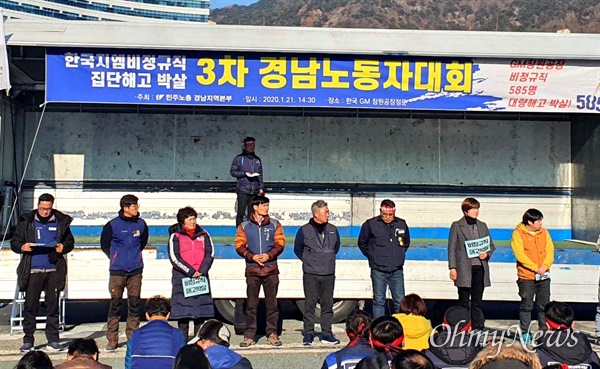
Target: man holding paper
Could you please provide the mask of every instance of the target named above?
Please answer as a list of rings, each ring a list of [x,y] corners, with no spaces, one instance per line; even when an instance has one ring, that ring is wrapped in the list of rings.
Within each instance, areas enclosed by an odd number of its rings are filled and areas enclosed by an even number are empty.
[[[259,195],[264,195],[263,178],[263,171],[261,159],[255,153],[255,137],[248,136],[243,139],[243,151],[233,159],[230,170],[230,174],[237,179],[236,191],[237,197],[237,208],[236,227],[240,225],[244,220],[244,216],[250,220],[251,206],[251,201],[254,196]]]
[[[495,249],[487,224],[478,219],[480,204],[475,198],[466,198],[460,206],[464,216],[459,220],[452,223],[448,243],[448,264],[450,271],[449,275],[458,290],[459,305],[470,310],[473,329],[484,329],[485,319],[482,309],[482,303],[484,288],[491,286],[488,262]]]
[[[20,222],[11,241],[11,249],[16,253],[23,254],[17,270],[19,290],[25,291],[24,316],[23,329],[24,333],[23,344],[19,351],[26,352],[34,350],[34,334],[36,327],[36,317],[38,313],[41,291],[45,291],[45,301],[47,316],[45,332],[48,340],[47,349],[57,351],[62,349],[59,343],[59,295],[65,286],[67,269],[64,255],[73,250],[74,246],[74,239],[70,229],[70,225],[73,219],[69,216],[53,208],[54,199],[52,195],[46,193],[39,196],[37,210],[33,210],[21,216]]]
[[[535,304],[538,316],[538,324],[540,331],[546,328],[544,309],[550,301],[550,268],[554,261],[554,244],[548,231],[542,227],[543,214],[537,209],[529,209],[523,215],[522,222],[518,224],[512,235],[511,244],[517,263],[518,278],[517,282],[521,299],[519,311],[520,326],[523,339],[527,344],[532,339],[529,331],[531,323],[531,313]]]

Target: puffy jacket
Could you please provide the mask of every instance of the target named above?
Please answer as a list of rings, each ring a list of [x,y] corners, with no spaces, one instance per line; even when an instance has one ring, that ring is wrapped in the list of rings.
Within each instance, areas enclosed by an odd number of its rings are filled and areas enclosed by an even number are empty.
[[[438,369],[447,368],[468,368],[474,359],[483,347],[479,345],[478,341],[475,336],[470,338],[471,332],[464,332],[464,338],[462,333],[454,333],[447,331],[443,331],[431,338],[429,349],[425,351],[426,356],[430,358],[434,364]]]
[[[282,226],[277,220],[271,219],[268,215],[263,218],[261,224],[257,223],[253,216],[250,220],[244,222],[238,226],[235,240],[236,252],[246,260],[246,275],[258,275],[263,276],[275,274],[279,274],[277,263],[277,257],[283,252],[285,245],[285,238]],[[267,254],[269,258],[263,267],[251,259],[258,254]]]
[[[25,291],[27,287],[30,275],[32,254],[31,252],[22,253],[21,248],[24,243],[35,243],[34,225],[34,221],[37,211],[34,210],[20,216],[20,221],[11,240],[11,249],[16,253],[23,254],[22,258],[17,268],[17,280],[20,291]],[[58,288],[61,292],[65,287],[67,271],[67,264],[63,255],[72,251],[74,247],[74,238],[69,227],[73,218],[57,210],[53,209],[52,214],[56,219],[58,228],[56,233],[57,243],[63,243],[63,251],[60,253],[53,251],[48,254],[48,258],[51,264],[56,264],[56,273],[58,280]]]
[[[517,263],[518,278],[526,280],[535,280],[535,276],[536,272],[541,265],[545,265],[549,270],[554,261],[554,245],[548,231],[543,228],[538,231],[534,232],[529,231],[524,224],[519,223],[513,232],[511,240],[511,247],[515,255]]]
[[[429,348],[429,339],[431,334],[432,328],[430,321],[424,317],[418,315],[399,313],[392,316],[399,320],[404,330],[404,349],[414,349],[419,351],[424,350]]]
[[[112,367],[108,365],[102,364],[94,359],[91,355],[81,354],[71,360],[55,366],[54,369],[112,369]]]
[[[323,238],[319,235],[317,230],[313,224],[311,218],[311,222],[301,227],[297,232],[294,244],[294,251],[296,255],[302,262],[303,273],[319,275],[331,275],[335,273],[336,254],[340,251],[340,237],[337,228],[333,225],[327,222],[325,225]]]
[[[212,369],[252,369],[252,365],[248,359],[243,357],[237,353],[227,347],[220,345],[213,345],[205,349],[206,356],[207,356]]]
[[[165,320],[151,320],[144,326],[134,331],[131,336],[127,344],[127,350],[125,358],[125,369],[171,369],[175,358],[180,348],[186,344],[183,334],[179,329],[173,327]]]
[[[328,355],[323,362],[322,369],[352,369],[364,358],[374,355],[376,351],[371,347],[367,339],[362,338],[354,344],[346,346],[342,349]]]
[[[589,341],[584,334],[570,330],[551,330],[545,332],[543,336],[539,341],[540,343],[536,348],[537,354],[543,367],[555,363],[571,365],[585,364],[589,364],[592,369],[596,369],[600,368],[600,360],[597,354],[593,350]]]
[[[406,249],[410,246],[410,235],[408,227],[405,220],[395,217],[393,221],[388,224],[383,221],[379,215],[368,220],[362,225],[358,240],[358,245],[361,251],[368,259],[370,268],[376,270],[383,272],[392,272],[402,268],[405,260]]]
[[[243,152],[235,157],[231,165],[230,172],[231,176],[237,178],[236,192],[245,194],[254,195],[258,194],[263,188],[263,171],[261,159],[257,156],[244,150]],[[245,172],[258,173],[260,176],[252,177],[248,177]]]
[[[104,227],[102,232],[100,241],[102,250],[110,260],[110,265],[109,269],[111,275],[136,275],[142,273],[143,266],[142,251],[148,243],[148,228],[144,220],[138,216],[130,217],[125,217],[121,209],[118,216],[107,223]]]
[[[395,352],[374,352],[376,353],[368,357],[364,358],[356,365],[355,369],[391,369],[391,363],[393,359],[397,353]]]

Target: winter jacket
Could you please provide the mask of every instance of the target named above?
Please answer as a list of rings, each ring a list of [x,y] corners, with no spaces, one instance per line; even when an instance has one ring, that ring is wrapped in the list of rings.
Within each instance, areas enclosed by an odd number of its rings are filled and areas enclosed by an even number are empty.
[[[102,364],[94,359],[91,355],[81,354],[71,360],[55,366],[54,369],[112,369],[112,367],[108,365]]]
[[[169,257],[173,267],[172,272],[172,296],[171,301],[172,305],[171,318],[174,319],[208,317],[214,316],[214,306],[211,293],[184,298],[182,279],[187,277],[191,278],[196,271],[200,272],[200,274],[210,280],[208,274],[214,259],[214,249],[212,240],[208,232],[198,226],[192,239],[183,228],[178,223],[169,228],[170,237],[169,240]]]
[[[548,231],[543,228],[538,231],[534,232],[529,231],[523,223],[519,223],[513,232],[511,240],[511,246],[516,258],[518,275],[519,279],[530,280],[535,280],[535,276],[536,272],[541,265],[545,265],[549,271],[554,261],[554,245]]]
[[[355,368],[356,369],[391,369],[391,363],[396,354],[395,352],[374,352],[376,353],[359,361]]]
[[[35,243],[34,222],[37,210],[34,210],[20,216],[20,221],[11,240],[11,249],[16,253],[22,254],[21,260],[17,268],[17,280],[20,291],[26,291],[29,280],[31,267],[32,252],[27,252],[23,253],[21,250],[22,245],[26,243]],[[64,246],[61,254],[54,251],[48,252],[48,259],[50,263],[56,265],[56,275],[58,279],[58,287],[59,291],[63,290],[66,284],[67,264],[64,255],[72,251],[74,247],[74,238],[70,229],[70,225],[73,219],[69,216],[53,208],[51,214],[56,219],[57,225],[56,241]]]
[[[210,364],[212,369],[252,369],[252,365],[248,359],[243,357],[229,348],[221,345],[213,345],[205,349],[205,353],[208,358]]]
[[[135,330],[128,341],[125,359],[125,369],[171,369],[175,358],[178,352],[186,343],[182,331],[173,327],[165,320],[158,320],[152,320],[142,327]]]
[[[246,260],[246,276],[253,275],[266,276],[268,275],[279,274],[277,263],[277,257],[283,252],[285,245],[285,238],[282,226],[277,220],[271,219],[268,215],[263,218],[260,226],[252,216],[250,220],[244,222],[238,226],[235,240],[236,252]],[[270,258],[261,266],[251,259],[258,254],[267,254]]]
[[[352,344],[347,346],[342,349],[328,355],[323,362],[322,369],[352,369],[364,358],[374,355],[376,351],[371,347],[367,339],[362,338],[354,344]]]
[[[388,224],[383,221],[380,215],[366,221],[361,228],[358,240],[358,245],[361,251],[368,259],[370,268],[382,272],[393,272],[403,267],[406,251],[410,245],[410,235],[408,227],[405,220],[395,217],[393,221]]]
[[[237,178],[236,192],[239,193],[251,195],[257,195],[261,189],[263,191],[263,171],[261,159],[253,153],[243,150],[243,152],[235,157],[231,165],[230,172],[231,176]],[[259,176],[253,177],[247,177],[246,172],[259,174]]]
[[[477,336],[472,336],[472,332],[466,332],[454,333],[451,331],[442,331],[431,338],[429,349],[425,351],[426,356],[430,358],[437,369],[448,368],[468,368],[476,356],[484,348],[478,343]]]
[[[424,317],[418,315],[399,313],[392,316],[399,320],[403,328],[405,337],[403,349],[414,349],[420,351],[429,348],[429,339],[431,334],[432,328],[430,321]]]
[[[110,275],[130,276],[142,273],[143,267],[142,250],[146,247],[148,240],[148,228],[144,220],[139,217],[139,215],[132,217],[125,217],[121,209],[118,216],[107,223],[102,230],[100,243],[103,251],[110,260]]]
[[[470,226],[465,217],[452,223],[449,236],[448,245],[448,265],[449,269],[456,269],[458,278],[454,283],[456,287],[464,287],[471,288],[471,273],[472,269],[471,260],[467,255],[467,250],[465,244],[466,241],[478,238],[490,237],[490,251],[487,252],[488,256],[484,261],[480,259],[484,270],[484,286],[487,287],[491,286],[489,267],[488,263],[495,249],[495,247],[490,235],[487,225],[479,220],[476,221],[479,237],[474,237],[471,233]]]
[[[600,360],[597,354],[593,350],[589,341],[585,335],[579,332],[570,330],[550,330],[545,332],[536,348],[537,354],[543,367],[555,363],[571,365],[588,364],[594,369],[600,368]]]
[[[335,269],[336,255],[339,251],[340,247],[340,237],[336,226],[326,222],[322,237],[318,232],[311,218],[311,222],[299,228],[294,243],[294,251],[296,255],[302,262],[303,273],[319,275],[330,275],[335,274]]]

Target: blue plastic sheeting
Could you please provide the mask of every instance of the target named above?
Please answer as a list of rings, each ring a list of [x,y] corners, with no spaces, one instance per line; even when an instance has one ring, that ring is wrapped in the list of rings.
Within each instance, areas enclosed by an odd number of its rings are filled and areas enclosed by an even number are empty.
[[[571,264],[600,265],[600,254],[592,250],[574,249],[557,249],[555,252],[555,264]],[[447,261],[447,246],[422,245],[410,248],[407,252],[407,260],[432,261]],[[341,247],[337,257],[338,260],[367,260],[356,246]],[[508,247],[498,247],[492,257],[491,262],[517,263],[512,250]],[[235,259],[241,257],[236,253],[233,245],[219,244],[215,244],[215,258],[228,259]],[[297,259],[293,251],[293,244],[287,244],[280,258],[283,259]],[[166,244],[157,245],[157,258],[161,259],[168,258],[168,252]]]
[[[449,228],[428,228],[410,227],[411,238],[428,238],[447,239],[449,234]],[[99,237],[102,231],[103,226],[70,226],[75,237],[80,236],[86,236]],[[236,231],[236,226],[206,226],[205,229],[213,236],[234,236]],[[560,241],[572,238],[572,233],[570,229],[550,229],[549,231],[553,240]],[[491,229],[491,235],[493,240],[509,240],[514,229]],[[338,228],[341,237],[358,237],[360,230],[360,226],[347,226]],[[168,236],[168,226],[149,226],[150,236]],[[300,226],[284,226],[284,230],[286,237],[294,238]]]

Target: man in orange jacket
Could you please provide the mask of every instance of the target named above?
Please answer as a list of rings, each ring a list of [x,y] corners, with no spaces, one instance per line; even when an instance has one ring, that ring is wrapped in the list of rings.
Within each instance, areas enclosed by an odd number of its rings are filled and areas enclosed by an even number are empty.
[[[525,344],[531,341],[531,335],[529,331],[531,320],[531,313],[534,306],[534,299],[538,317],[538,329],[545,329],[545,319],[544,310],[550,299],[550,268],[554,261],[554,245],[548,231],[542,227],[543,214],[538,209],[528,209],[524,214],[522,220],[513,232],[511,240],[511,246],[517,261],[519,295],[521,299],[519,315],[523,340]]]

